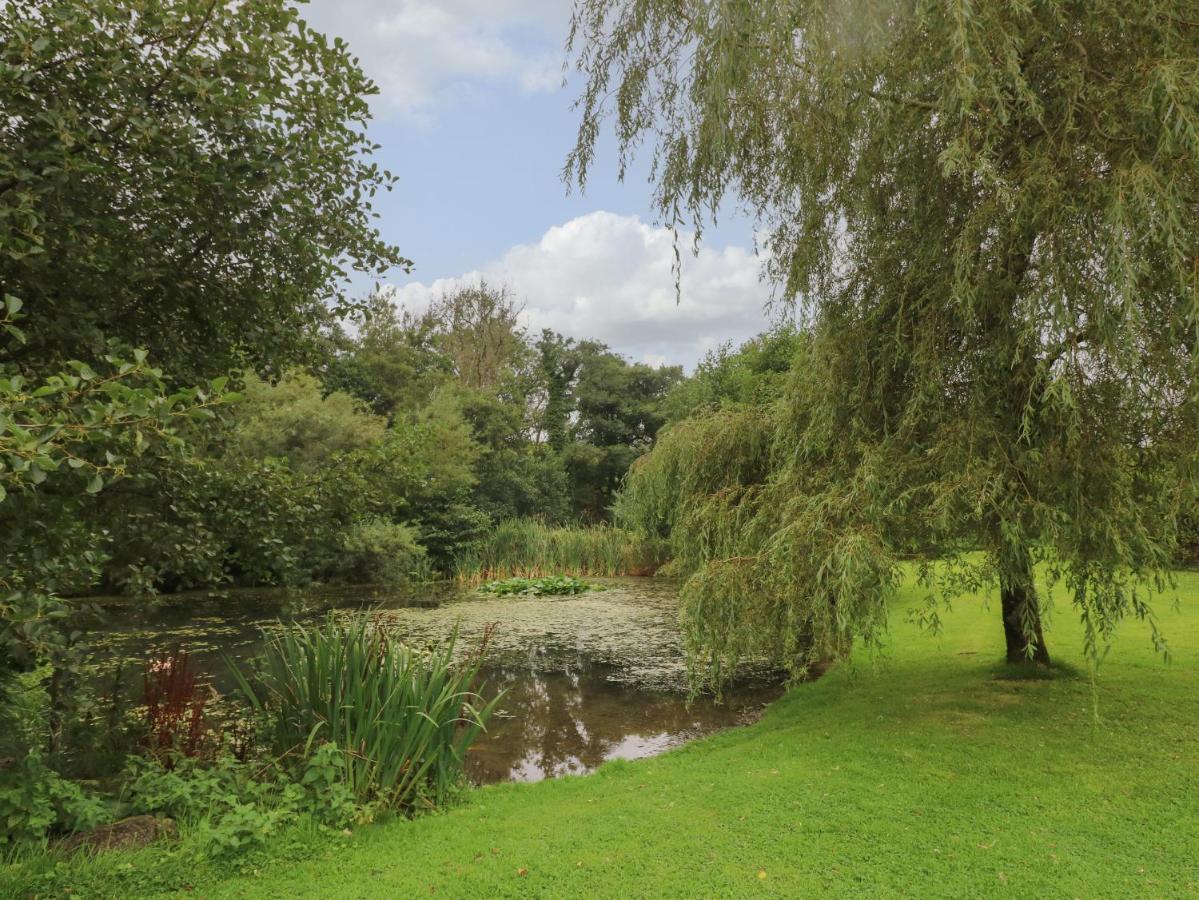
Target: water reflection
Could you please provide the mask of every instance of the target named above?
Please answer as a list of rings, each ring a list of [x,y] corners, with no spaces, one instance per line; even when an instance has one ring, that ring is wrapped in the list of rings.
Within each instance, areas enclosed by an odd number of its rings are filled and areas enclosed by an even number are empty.
[[[610,759],[635,759],[660,753],[686,740],[753,719],[778,692],[773,686],[744,687],[719,704],[702,697],[688,707],[681,693],[649,690],[613,679],[613,667],[581,660],[578,666],[563,671],[543,672],[527,669],[493,668],[488,671],[488,691],[500,687],[506,690],[497,713],[471,751],[468,768],[472,780],[481,783],[507,780],[534,781],[547,777],[584,773]]]
[[[780,690],[768,673],[745,672],[741,686],[726,693],[723,705],[703,697],[687,705],[685,661],[678,625],[678,587],[673,581],[653,578],[603,579],[607,591],[565,598],[489,597],[455,586],[404,594],[358,589],[301,593],[233,591],[224,596],[178,598],[155,608],[130,608],[110,618],[110,626],[91,647],[94,660],[143,660],[152,653],[182,646],[206,667],[219,691],[232,688],[224,660],[250,657],[261,644],[261,629],[281,620],[312,618],[329,609],[352,611],[370,607],[400,638],[421,644],[440,644],[456,627],[463,652],[474,646],[488,623],[498,623],[485,672],[485,697],[506,690],[498,711],[470,754],[468,771],[473,781],[531,780],[589,771],[607,759],[651,756],[691,738],[751,720]]]

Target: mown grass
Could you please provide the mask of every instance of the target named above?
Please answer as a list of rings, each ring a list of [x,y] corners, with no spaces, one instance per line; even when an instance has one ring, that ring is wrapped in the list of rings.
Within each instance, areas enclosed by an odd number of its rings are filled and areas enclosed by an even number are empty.
[[[652,549],[636,541],[625,531],[606,525],[588,526],[550,526],[532,519],[514,519],[499,523],[482,541],[461,556],[456,565],[456,575],[461,580],[473,583],[514,577],[537,578],[552,575],[593,576],[608,577],[635,574],[651,574],[657,563]]]
[[[913,590],[898,599],[888,649],[878,658],[836,668],[819,681],[794,688],[753,727],[725,732],[654,759],[605,765],[595,776],[481,789],[465,805],[442,815],[361,829],[352,837],[319,836],[300,828],[270,851],[244,860],[242,873],[230,876],[215,864],[185,865],[185,850],[110,856],[48,872],[45,862],[9,871],[1,881],[11,892],[21,881],[58,896],[69,886],[77,896],[134,896],[158,889],[212,898],[229,897],[630,897],[684,896],[1183,897],[1199,895],[1199,575],[1182,575],[1179,611],[1163,600],[1158,611],[1175,656],[1168,666],[1153,654],[1145,625],[1129,621],[1098,675],[1098,723],[1078,629],[1067,606],[1059,608],[1048,640],[1064,668],[1052,674],[1005,667],[997,610],[958,602],[938,638],[916,632],[901,613],[917,599]]]

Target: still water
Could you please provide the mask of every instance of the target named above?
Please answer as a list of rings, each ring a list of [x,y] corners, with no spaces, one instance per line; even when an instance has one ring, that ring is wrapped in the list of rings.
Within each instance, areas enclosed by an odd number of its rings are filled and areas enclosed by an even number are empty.
[[[412,594],[360,589],[318,592],[231,591],[222,597],[180,596],[149,609],[126,607],[112,611],[108,627],[91,652],[110,666],[122,660],[132,675],[150,658],[179,646],[189,651],[219,690],[230,687],[224,659],[246,659],[262,645],[262,629],[287,620],[320,617],[327,610],[371,610],[401,638],[420,645],[442,643],[457,627],[461,649],[476,645],[487,625],[496,623],[481,691],[486,698],[505,690],[497,711],[471,751],[467,769],[474,782],[525,781],[586,772],[608,759],[631,759],[657,754],[688,739],[753,720],[781,690],[770,673],[748,673],[726,693],[722,704],[703,696],[687,704],[685,661],[678,624],[678,585],[671,580],[656,578],[597,579],[608,589],[575,597],[490,597],[462,587],[439,587]]]

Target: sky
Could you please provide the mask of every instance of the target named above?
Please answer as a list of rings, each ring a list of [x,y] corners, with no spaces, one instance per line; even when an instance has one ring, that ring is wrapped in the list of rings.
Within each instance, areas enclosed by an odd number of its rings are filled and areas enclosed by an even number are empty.
[[[564,84],[565,47],[571,0],[312,0],[300,11],[318,30],[343,37],[381,91],[372,101],[371,137],[381,146],[375,160],[400,178],[396,189],[376,201],[380,233],[416,263],[411,274],[395,272],[383,284],[397,302],[418,311],[436,295],[481,278],[509,288],[524,307],[524,323],[531,329],[551,328],[573,337],[598,339],[637,362],[692,365],[724,340],[738,343],[769,326],[765,306],[770,290],[760,279],[751,223],[737,215],[722,215],[720,227],[706,231],[698,257],[690,254],[691,239],[684,234],[681,297],[676,297],[671,233],[656,222],[643,160],[620,183],[610,143],[599,155],[585,193],[569,191],[559,175],[577,130],[577,77]]]

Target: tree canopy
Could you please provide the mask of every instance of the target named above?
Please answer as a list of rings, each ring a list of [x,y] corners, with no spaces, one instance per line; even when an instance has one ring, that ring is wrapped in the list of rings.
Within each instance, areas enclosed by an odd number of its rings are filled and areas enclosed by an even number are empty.
[[[756,649],[785,645],[792,668],[879,633],[900,553],[916,548],[938,558],[935,597],[998,583],[1009,658],[1049,661],[1041,624],[1048,605],[1034,573],[1065,581],[1094,653],[1128,612],[1150,616],[1146,589],[1162,579],[1172,555],[1179,505],[1193,480],[1196,440],[1195,326],[1199,308],[1199,86],[1192,63],[1199,51],[1199,20],[1168,0],[984,4],[934,0],[794,0],[782,3],[681,4],[659,0],[582,0],[574,16],[573,45],[585,78],[578,145],[568,161],[567,176],[586,180],[605,120],[613,124],[624,160],[646,141],[652,146],[657,207],[667,222],[704,224],[727,197],[755,211],[779,296],[797,304],[814,337],[809,362],[797,367],[777,418],[775,468],[766,485],[737,503],[721,494],[725,515],[755,522],[753,548],[715,541],[708,546],[688,592],[692,634],[702,655],[714,660]]]
[[[111,338],[153,349],[155,362],[177,378],[211,377],[243,364],[267,372],[301,355],[318,326],[347,303],[345,275],[352,269],[373,276],[409,262],[380,238],[372,222],[370,199],[393,179],[369,160],[374,145],[367,139],[368,96],[375,91],[340,39],[330,40],[306,27],[294,6],[282,0],[247,3],[201,0],[144,3],[49,0],[37,3],[5,2],[0,14],[0,198],[0,287],[23,300],[31,328],[25,345],[5,348],[6,357],[25,367],[75,358],[99,358]]]
[[[212,408],[236,398],[224,386],[240,370],[275,375],[320,349],[320,330],[349,305],[346,276],[352,269],[368,276],[408,263],[374,228],[370,199],[393,180],[370,161],[367,97],[375,90],[343,44],[312,32],[285,0],[246,4],[224,0],[9,3],[0,4],[0,439],[0,667],[51,655],[59,666],[82,607],[60,599],[103,583],[145,588],[223,582],[232,569],[272,578],[285,569],[274,527],[317,505],[341,526],[357,517],[273,464],[222,467],[209,451],[220,430]],[[225,544],[256,512],[263,533],[231,554]],[[112,484],[120,484],[118,515],[105,508]],[[153,553],[138,555],[148,533],[162,538]]]

